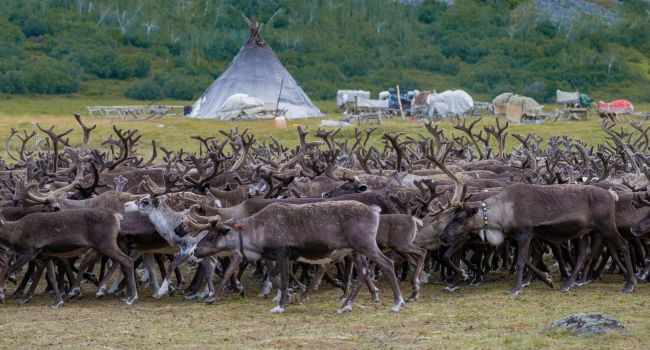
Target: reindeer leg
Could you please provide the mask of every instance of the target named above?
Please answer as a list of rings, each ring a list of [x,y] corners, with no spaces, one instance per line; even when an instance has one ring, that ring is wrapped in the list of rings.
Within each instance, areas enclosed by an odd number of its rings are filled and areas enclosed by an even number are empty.
[[[309,300],[309,295],[320,283],[325,274],[327,269],[332,263],[324,264],[319,265],[315,275],[311,280],[307,287],[302,293],[298,304],[303,304]]]
[[[507,294],[514,295],[518,295],[522,293],[522,283],[523,271],[525,264],[529,259],[529,249],[532,238],[532,232],[521,232],[516,236],[517,246],[517,257],[516,268],[515,283],[512,289]]]
[[[82,297],[81,290],[81,282],[85,273],[89,270],[89,268],[95,264],[99,258],[97,252],[93,248],[88,254],[84,254],[79,265],[79,271],[67,295],[67,299],[71,299],[76,297],[80,298]]]
[[[343,278],[344,282],[343,295],[337,299],[339,300],[346,300],[349,296],[352,277],[353,271],[353,267],[354,267],[351,256],[347,256],[343,258],[345,263],[344,265]]]
[[[557,242],[548,242],[549,247],[550,247],[553,254],[553,255],[557,261],[561,277],[562,280],[567,279],[569,275],[567,269],[566,270],[566,265],[562,252],[561,248]]]
[[[636,276],[634,276],[634,269],[630,256],[629,243],[617,232],[615,224],[609,221],[608,226],[603,225],[599,230],[605,230],[602,234],[610,240],[623,256],[623,260],[625,261],[625,269],[627,270],[625,276],[625,286],[623,289],[623,293],[630,293],[634,291],[634,287],[636,284]],[[612,257],[617,254],[611,253]]]
[[[238,269],[243,257],[235,253],[231,258],[229,263],[224,274],[224,276],[221,280],[216,292],[211,287],[211,276],[208,280],[208,288],[211,290],[208,296],[205,300],[206,303],[210,303],[220,299],[224,296],[223,295],[226,283],[228,282],[231,276],[233,276]]]
[[[136,286],[133,260],[127,255],[123,253],[114,241],[107,241],[107,242],[96,247],[98,251],[112,259],[115,263],[115,265],[120,264],[126,279],[128,297],[123,300],[127,305],[131,305],[138,299],[138,295]]]
[[[367,258],[358,254],[353,254],[352,259],[357,269],[357,280],[355,286],[352,291],[347,297],[344,301],[342,305],[337,311],[339,313],[348,312],[352,311],[352,303],[356,298],[362,286],[363,282],[369,280],[368,274],[369,268],[368,270]]]
[[[181,264],[189,260],[190,256],[191,255],[183,253],[184,254],[178,254],[171,262],[167,270],[167,272],[162,284],[159,289],[158,288],[153,297],[158,299],[164,295],[169,291],[169,287],[172,274],[177,267]]]
[[[29,282],[30,278],[32,278],[36,266],[34,261],[30,261],[26,272],[25,273],[21,282],[16,289],[12,294],[12,298],[17,298],[23,295],[25,287],[26,287]]]
[[[361,248],[370,254],[364,254],[371,260],[381,268],[388,279],[391,285],[393,295],[394,303],[390,311],[393,312],[398,312],[404,303],[395,273],[394,268],[394,263],[381,252],[373,240],[374,245],[369,247],[366,249]]]
[[[285,308],[288,304],[288,298],[289,272],[289,264],[288,257],[284,254],[280,253],[276,258],[276,264],[279,269],[280,275],[280,290],[281,294],[279,302],[277,306],[270,311],[273,313],[280,313],[284,312]]]
[[[193,300],[197,298],[199,294],[199,290],[201,285],[201,283],[204,277],[207,277],[206,273],[209,274],[211,273],[214,274],[214,270],[210,272],[201,267],[204,263],[202,262],[207,259],[203,259],[199,264],[199,268],[195,272],[193,277],[190,283],[187,288],[183,292],[184,296],[183,297],[184,300]]]
[[[427,252],[423,249],[418,247],[412,246],[405,252],[403,256],[407,262],[411,265],[415,266],[415,269],[412,280],[412,292],[407,301],[410,302],[418,300],[419,296],[420,286],[420,276],[422,272],[423,267]]]
[[[151,254],[144,254],[143,256],[143,260],[145,268],[148,273],[149,277],[149,281],[151,284],[154,290],[158,290],[160,286],[155,270],[155,259],[153,255]]]
[[[574,267],[569,278],[565,281],[560,289],[561,292],[566,292],[570,290],[574,284],[575,281],[578,274],[581,270],[587,258],[590,253],[590,246],[587,240],[587,237],[583,237],[578,241],[579,256],[575,266]]]
[[[26,295],[19,300],[19,303],[22,305],[26,304],[31,301],[42,275],[43,271],[45,270],[45,266],[42,261],[37,261],[39,262],[34,261],[35,271],[32,277],[32,282],[28,291]]]
[[[59,288],[55,274],[55,268],[54,264],[53,259],[48,259],[46,263],[46,276],[48,280],[51,285],[54,292],[54,303],[50,306],[53,308],[58,308],[63,306],[63,301],[60,293]]]
[[[379,302],[379,298],[377,292],[378,292],[378,288],[374,285],[372,278],[367,273],[364,279],[371,296],[373,304]],[[356,296],[352,299],[356,298]]]

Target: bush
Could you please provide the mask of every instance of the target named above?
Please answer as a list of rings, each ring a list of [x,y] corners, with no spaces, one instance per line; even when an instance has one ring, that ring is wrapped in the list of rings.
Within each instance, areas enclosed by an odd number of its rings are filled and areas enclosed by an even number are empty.
[[[4,74],[0,74],[0,91],[8,93],[14,93],[18,94],[25,93],[57,94],[77,92],[80,86],[82,75],[82,69],[77,65],[69,63],[60,62],[48,57],[37,57],[15,66],[14,70],[8,70]]]
[[[165,97],[182,100],[191,100],[198,96],[209,83],[209,79],[204,79],[193,77],[182,76],[180,77],[171,77],[164,80],[163,88]]]
[[[125,96],[132,99],[141,100],[157,100],[162,98],[163,96],[162,90],[159,82],[155,79],[149,79],[134,84],[125,90],[124,95]]]

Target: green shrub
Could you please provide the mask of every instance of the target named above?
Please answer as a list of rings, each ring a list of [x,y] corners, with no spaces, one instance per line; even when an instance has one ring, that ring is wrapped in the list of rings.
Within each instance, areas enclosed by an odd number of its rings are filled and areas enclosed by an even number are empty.
[[[151,101],[161,99],[163,96],[163,92],[161,87],[159,83],[156,79],[148,79],[144,81],[137,82],[125,90],[124,96],[132,99],[141,100],[147,100]]]

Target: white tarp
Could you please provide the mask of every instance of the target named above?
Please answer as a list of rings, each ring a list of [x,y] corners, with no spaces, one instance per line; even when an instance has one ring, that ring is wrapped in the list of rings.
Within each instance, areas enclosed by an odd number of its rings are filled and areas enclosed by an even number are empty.
[[[570,103],[580,103],[580,96],[579,92],[567,92],[559,90],[557,90],[556,93],[556,99],[557,103],[567,104]]]
[[[387,109],[389,106],[389,102],[390,101],[386,100],[360,99],[362,98],[358,99],[358,106],[359,108],[380,109]]]
[[[345,105],[346,103],[350,102],[354,102],[356,96],[359,99],[370,99],[370,92],[362,90],[338,90],[336,99],[337,103],[337,106],[341,107]]]
[[[217,112],[221,120],[229,120],[236,119],[244,115],[250,117],[255,116],[263,111],[265,103],[261,100],[255,97],[249,96],[245,94],[240,93],[230,96]]]
[[[431,93],[427,99],[427,103],[429,106],[429,114],[431,115],[435,113],[445,116],[448,114],[452,114],[460,116],[464,114],[471,109],[474,105],[472,97],[469,94],[462,90],[448,90],[441,93]]]

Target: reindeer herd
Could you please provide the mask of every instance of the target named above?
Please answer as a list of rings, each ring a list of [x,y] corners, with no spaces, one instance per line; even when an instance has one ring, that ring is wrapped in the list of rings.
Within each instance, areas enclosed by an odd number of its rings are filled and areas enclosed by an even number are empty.
[[[96,284],[96,296],[121,295],[129,306],[138,299],[138,288],[152,287],[155,299],[182,288],[183,299],[213,302],[228,292],[245,293],[240,281],[248,268],[248,278],[259,280],[262,297],[277,289],[275,312],[281,312],[293,302],[302,303],[324,282],[343,290],[341,312],[348,312],[364,284],[377,302],[376,279],[385,278],[391,286],[394,313],[405,303],[397,280],[409,280],[411,291],[407,301],[419,299],[421,280],[441,279],[451,293],[463,284],[480,285],[488,273],[499,270],[515,274],[511,294],[518,294],[535,279],[553,287],[549,264],[557,265],[562,281],[560,292],[598,280],[604,272],[624,276],[624,292],[633,292],[638,280],[648,279],[650,268],[650,194],[645,190],[650,180],[649,128],[634,123],[625,128],[603,122],[604,143],[590,146],[574,138],[555,136],[545,141],[533,133],[509,135],[518,143],[507,149],[508,124],[478,125],[479,120],[456,122],[453,133],[427,122],[416,138],[395,132],[375,136],[376,129],[357,130],[351,138],[336,137],[340,130],[318,130],[310,140],[303,126],[297,126],[299,144],[293,149],[270,137],[271,142],[260,142],[247,130],[231,129],[213,137],[192,136],[198,143],[198,153],[167,149],[152,142],[151,156],[142,156],[139,131],[113,128],[116,137],[108,136],[97,149],[88,147],[92,128],[75,116],[84,136],[80,147],[71,147],[68,137],[72,128],[62,133],[36,125],[45,137],[38,142],[37,132],[11,130],[4,147],[11,162],[0,161],[0,301],[4,302],[6,282],[17,284],[12,294],[22,304],[30,301],[45,271],[47,289],[54,297],[53,308],[82,295],[82,283]],[[187,285],[179,267],[188,263],[194,275]]]

